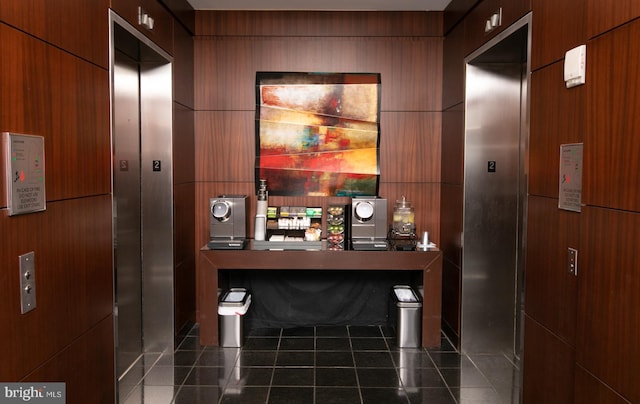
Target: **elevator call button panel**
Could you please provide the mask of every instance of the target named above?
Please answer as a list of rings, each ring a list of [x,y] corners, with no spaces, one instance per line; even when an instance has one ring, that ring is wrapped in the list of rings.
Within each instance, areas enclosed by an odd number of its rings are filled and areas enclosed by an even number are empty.
[[[27,135],[3,132],[3,144],[5,164],[7,205],[10,216],[46,210],[45,181],[44,136]]]

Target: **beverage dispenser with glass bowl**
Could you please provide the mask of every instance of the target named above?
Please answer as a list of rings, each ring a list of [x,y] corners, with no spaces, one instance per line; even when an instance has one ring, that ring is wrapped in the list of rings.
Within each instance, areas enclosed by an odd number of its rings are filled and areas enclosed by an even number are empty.
[[[396,200],[396,202],[393,213],[393,218],[389,236],[390,243],[393,250],[405,251],[406,250],[415,250],[417,239],[416,235],[415,216],[414,208],[404,195],[401,200]]]

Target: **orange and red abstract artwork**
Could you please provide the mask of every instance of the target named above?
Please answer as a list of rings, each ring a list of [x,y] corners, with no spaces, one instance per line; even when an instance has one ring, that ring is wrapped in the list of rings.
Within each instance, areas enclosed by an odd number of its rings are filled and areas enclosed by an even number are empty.
[[[269,194],[275,195],[342,196],[377,195],[379,174],[379,121],[380,75],[355,73],[266,73],[258,72],[256,82],[256,180],[267,179]]]

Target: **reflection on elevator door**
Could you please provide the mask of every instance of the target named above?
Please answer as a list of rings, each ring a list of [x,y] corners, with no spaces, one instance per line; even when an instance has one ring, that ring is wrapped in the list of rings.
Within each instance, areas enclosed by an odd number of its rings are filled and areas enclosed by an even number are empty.
[[[139,101],[139,75],[137,62],[121,52],[117,52],[114,68],[113,143],[114,153],[119,163],[119,170],[114,170],[113,177],[114,234],[115,240],[114,254],[117,315],[117,377],[121,376],[142,353],[142,306],[141,245],[140,190],[139,150],[140,128],[139,118],[140,114]]]

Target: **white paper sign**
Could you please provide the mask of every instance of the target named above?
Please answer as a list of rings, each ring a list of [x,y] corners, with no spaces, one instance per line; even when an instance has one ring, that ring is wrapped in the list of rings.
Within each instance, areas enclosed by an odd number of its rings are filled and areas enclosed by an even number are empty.
[[[583,143],[576,143],[574,144],[564,144],[560,146],[560,164],[559,187],[559,201],[558,208],[581,213],[582,174]]]

